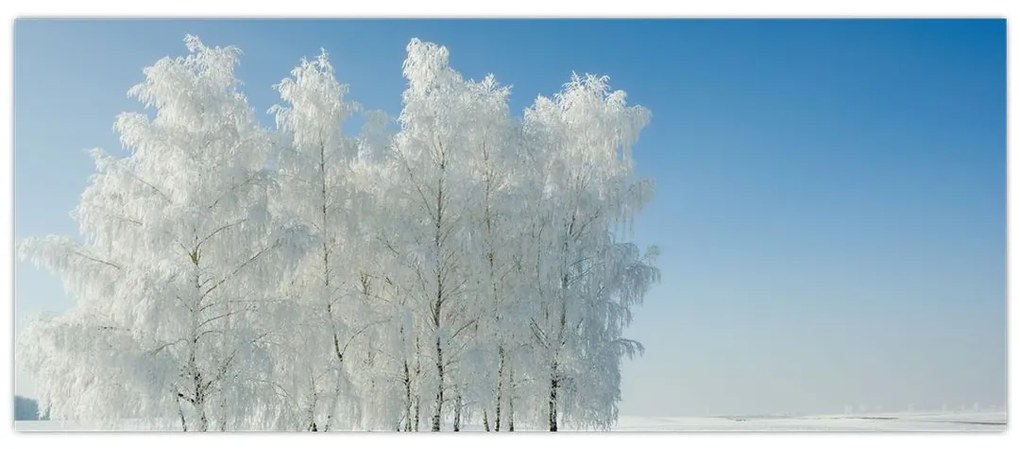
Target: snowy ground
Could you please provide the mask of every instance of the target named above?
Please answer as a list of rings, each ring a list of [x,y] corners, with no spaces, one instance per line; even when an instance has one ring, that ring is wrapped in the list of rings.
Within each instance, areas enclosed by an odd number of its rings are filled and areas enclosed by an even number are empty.
[[[899,413],[856,415],[835,415],[792,417],[737,416],[729,417],[644,417],[622,416],[614,430],[626,432],[665,431],[827,431],[960,431],[1000,432],[1006,429],[1006,412],[940,412],[936,413]],[[95,428],[85,424],[54,421],[15,421],[15,429],[19,431],[87,431]],[[135,430],[138,428],[126,422],[121,430]]]
[[[993,431],[1004,431],[1006,427],[1006,412],[941,412],[939,413],[900,413],[857,415],[837,415],[790,417],[689,417],[660,418],[621,416],[614,431]]]

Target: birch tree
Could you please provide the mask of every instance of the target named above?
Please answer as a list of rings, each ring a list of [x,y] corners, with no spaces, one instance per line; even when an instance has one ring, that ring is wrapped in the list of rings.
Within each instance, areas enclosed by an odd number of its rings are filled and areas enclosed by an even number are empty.
[[[644,108],[627,106],[625,92],[609,90],[608,78],[589,75],[583,77],[575,75],[553,99],[540,97],[525,114],[525,124],[531,143],[535,145],[544,178],[536,181],[544,186],[542,216],[543,223],[537,236],[542,249],[536,262],[536,283],[540,285],[538,314],[531,323],[536,343],[542,348],[547,361],[548,397],[548,429],[558,431],[563,404],[561,393],[564,388],[575,395],[585,393],[576,383],[579,376],[588,371],[595,354],[582,352],[601,332],[585,332],[596,324],[586,312],[600,303],[600,289],[591,286],[598,281],[599,270],[613,263],[606,246],[612,243],[613,223],[629,220],[648,196],[648,183],[631,184],[632,165],[631,148],[650,116]],[[595,345],[618,344],[637,351],[637,346],[610,338]],[[590,406],[583,401],[575,399],[572,412]],[[649,282],[654,279],[642,277],[638,282]],[[593,421],[598,426],[616,419],[606,421]],[[611,285],[600,288],[616,289]]]
[[[76,419],[145,417],[162,420],[176,415],[182,430],[224,429],[247,425],[261,403],[272,402],[258,385],[259,377],[269,377],[265,339],[271,332],[255,313],[275,302],[265,281],[288,267],[288,251],[302,245],[301,232],[276,226],[267,209],[267,193],[273,182],[264,168],[270,142],[267,132],[258,126],[232,74],[239,51],[233,47],[208,47],[192,36],[187,37],[188,56],[162,59],[145,70],[145,79],[128,93],[156,111],[153,118],[142,113],[123,113],[114,125],[130,154],[119,158],[95,149],[96,170],[75,212],[83,241],[60,236],[26,240],[21,246],[22,255],[62,276],[66,290],[79,301],[69,314],[37,325],[30,333],[27,363],[36,372],[44,405],[56,419]]]
[[[275,106],[271,110],[286,140],[279,157],[277,174],[281,188],[276,202],[283,217],[310,230],[316,242],[315,250],[305,255],[293,277],[284,280],[286,295],[294,300],[297,313],[294,338],[280,357],[291,375],[288,390],[301,411],[300,428],[307,430],[330,430],[343,403],[348,416],[356,409],[356,399],[345,358],[362,316],[347,289],[354,258],[355,235],[350,226],[354,210],[355,193],[350,184],[351,165],[358,155],[356,141],[345,136],[342,131],[343,124],[358,108],[344,99],[348,88],[336,81],[333,68],[324,49],[315,60],[304,60],[276,87],[287,106]],[[322,345],[308,342],[327,342]]]
[[[486,430],[500,431],[506,428],[507,405],[512,403],[511,387],[513,342],[522,323],[516,317],[514,283],[520,280],[513,271],[519,228],[514,216],[514,190],[520,180],[515,164],[522,155],[519,128],[510,117],[508,104],[510,89],[497,84],[493,76],[489,75],[480,82],[467,84],[470,100],[466,111],[473,131],[467,143],[472,149],[469,160],[474,194],[466,206],[472,217],[473,239],[471,248],[473,271],[472,307],[468,313],[477,320],[469,364],[462,364],[465,379],[471,384],[463,387],[471,393],[471,400],[480,406]],[[492,413],[491,428],[489,421],[490,409]]]
[[[468,196],[466,155],[469,150],[466,141],[472,130],[465,126],[465,82],[458,73],[449,67],[447,48],[413,39],[408,46],[408,56],[404,63],[404,74],[409,82],[404,94],[403,108],[398,120],[402,129],[394,136],[394,156],[400,165],[409,207],[403,221],[407,239],[402,242],[408,255],[416,284],[413,293],[420,303],[416,311],[426,318],[419,323],[420,343],[429,347],[430,370],[433,375],[429,387],[434,393],[431,409],[431,430],[441,431],[448,382],[447,375],[449,367],[455,359],[451,358],[452,344],[475,324],[460,312],[468,284],[467,269],[464,258],[469,236],[463,206]]]

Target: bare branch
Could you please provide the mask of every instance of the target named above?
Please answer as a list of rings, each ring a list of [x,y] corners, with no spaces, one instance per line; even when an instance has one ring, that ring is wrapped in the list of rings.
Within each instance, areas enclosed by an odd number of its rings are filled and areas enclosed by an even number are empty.
[[[236,221],[222,226],[213,231],[213,232],[200,240],[195,247],[197,251],[205,242],[213,237],[218,234],[218,233],[243,223],[248,220],[247,218],[243,218]]]
[[[229,274],[204,292],[201,296],[202,299],[215,290],[233,277],[268,251],[276,247],[276,243],[262,249],[236,268]]]

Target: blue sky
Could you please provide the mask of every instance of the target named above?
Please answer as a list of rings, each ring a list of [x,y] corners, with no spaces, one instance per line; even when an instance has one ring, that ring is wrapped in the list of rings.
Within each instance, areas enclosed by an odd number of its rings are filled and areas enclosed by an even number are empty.
[[[514,89],[510,104],[518,113],[539,94],[552,95],[573,71],[608,74],[614,87],[628,91],[630,102],[650,108],[654,116],[635,150],[638,173],[657,180],[657,197],[637,220],[636,241],[661,246],[662,281],[648,296],[628,334],[646,344],[645,356],[625,364],[621,414],[675,415],[843,412],[847,407],[891,410],[1005,406],[1006,374],[1005,330],[1006,28],[1005,20],[543,20],[85,21],[18,21],[15,25],[14,239],[53,233],[78,235],[70,214],[93,169],[86,148],[120,149],[112,124],[116,113],[142,108],[125,93],[160,56],[184,54],[183,36],[192,32],[211,45],[237,45],[245,52],[237,74],[251,103],[268,127],[272,122],[264,111],[279,100],[272,89],[302,57],[328,49],[341,81],[350,84],[350,98],[395,115],[404,83],[400,70],[405,45],[412,36],[448,46],[454,67],[476,80],[490,72]],[[18,260],[15,265],[15,330],[36,312],[65,310],[72,304],[54,277]],[[32,396],[31,381],[18,373],[15,393]]]

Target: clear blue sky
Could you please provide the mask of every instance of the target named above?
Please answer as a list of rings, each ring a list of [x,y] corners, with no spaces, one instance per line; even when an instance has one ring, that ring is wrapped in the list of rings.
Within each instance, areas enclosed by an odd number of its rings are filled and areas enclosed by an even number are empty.
[[[518,113],[539,94],[553,94],[573,71],[610,74],[613,84],[654,114],[635,151],[639,173],[657,179],[657,197],[638,219],[636,241],[661,246],[662,283],[649,294],[628,334],[646,344],[646,355],[625,365],[621,414],[674,415],[842,412],[846,406],[891,409],[1005,405],[1006,375],[1005,329],[1006,27],[1005,20],[896,20],[470,21],[158,21],[18,21],[15,25],[15,240],[52,233],[78,235],[70,215],[92,169],[86,148],[120,149],[111,125],[117,112],[141,108],[124,94],[160,56],[184,54],[183,35],[197,33],[208,45],[238,45],[244,52],[238,73],[251,103],[268,126],[272,123],[265,110],[279,100],[271,88],[304,56],[314,56],[322,46],[330,52],[340,80],[351,85],[351,98],[395,115],[404,83],[400,70],[405,44],[414,36],[448,46],[453,66],[476,80],[490,72],[513,89],[511,105]],[[15,329],[22,330],[25,319],[42,310],[62,311],[71,306],[55,277],[17,261]],[[31,380],[18,375],[16,393],[32,396]]]

